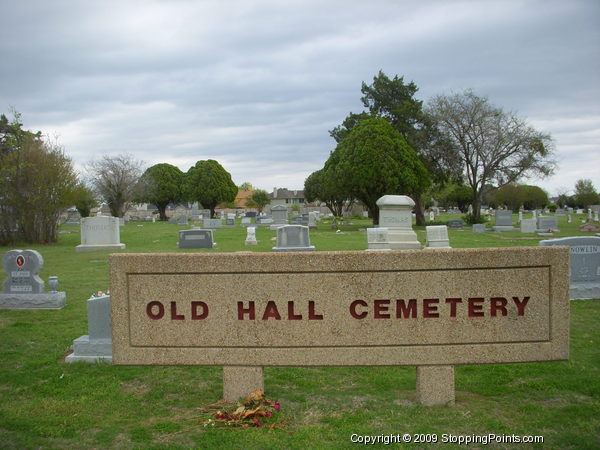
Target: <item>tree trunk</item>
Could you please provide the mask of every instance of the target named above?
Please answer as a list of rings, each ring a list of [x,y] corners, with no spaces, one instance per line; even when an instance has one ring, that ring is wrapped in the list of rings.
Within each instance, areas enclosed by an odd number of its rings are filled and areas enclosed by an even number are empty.
[[[379,209],[376,205],[374,206],[365,205],[369,211],[370,217],[371,215],[373,225],[378,225],[379,223]]]
[[[425,226],[424,208],[421,194],[414,194],[415,209],[416,221],[416,225],[419,226]]]
[[[162,221],[167,221],[168,219],[167,215],[166,214],[166,208],[168,204],[166,203],[157,203],[157,207],[159,211],[159,220]]]
[[[480,220],[481,216],[481,203],[482,203],[481,199],[482,193],[480,192],[476,192],[474,196],[473,203],[472,202],[473,212],[473,222],[477,223]]]

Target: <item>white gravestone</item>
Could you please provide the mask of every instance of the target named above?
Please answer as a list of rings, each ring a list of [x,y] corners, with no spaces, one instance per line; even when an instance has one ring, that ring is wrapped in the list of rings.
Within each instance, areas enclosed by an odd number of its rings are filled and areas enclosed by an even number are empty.
[[[125,248],[125,244],[120,243],[119,219],[117,217],[105,216],[97,216],[95,217],[86,217],[81,220],[81,244],[76,247],[76,252],[81,252],[101,250],[120,250]]]
[[[554,216],[539,216],[537,219],[537,232],[559,232],[557,222],[557,218]]]
[[[448,232],[448,228],[444,225],[437,226],[426,226],[426,248],[451,248],[449,244]]]
[[[538,230],[537,229],[536,219],[532,218],[533,219],[524,219],[521,221],[520,228],[521,233],[534,233]]]
[[[314,251],[315,247],[310,245],[309,230],[308,226],[300,225],[282,225],[277,230],[277,246],[272,248],[272,251],[278,252],[307,251]]]
[[[367,228],[367,240],[368,250],[391,250],[389,240],[389,232],[388,228]]]
[[[318,216],[316,213],[312,212],[310,212],[308,216],[308,223],[309,229],[315,229],[317,228],[317,224]]]
[[[70,363],[80,361],[91,363],[101,361],[112,362],[111,310],[110,296],[89,298],[87,302],[88,324],[88,335],[81,336],[73,341],[73,352],[65,358],[65,362]]]
[[[429,214],[429,221],[435,221],[435,215],[434,211],[430,211]]]
[[[600,298],[600,237],[570,237],[539,241],[541,246],[570,246],[570,299],[577,299]]]
[[[486,229],[486,225],[484,224],[473,224],[472,227],[472,232],[475,233],[485,233]]]
[[[388,235],[391,249],[420,249],[421,245],[417,238],[416,234],[412,228],[412,209],[416,203],[408,196],[396,195],[385,195],[378,199],[376,203],[379,208],[379,225],[388,229]]]
[[[256,234],[256,227],[250,227],[252,226],[248,227],[247,228],[247,236],[245,241],[245,245],[257,245]]]
[[[8,277],[3,284],[3,290],[0,294],[0,308],[5,309],[60,309],[64,307],[66,302],[66,292],[57,292],[58,277],[49,277],[49,284],[52,292],[45,292],[44,281],[39,277],[39,273],[43,266],[43,259],[40,253],[34,250],[10,250],[3,256],[3,265]]]

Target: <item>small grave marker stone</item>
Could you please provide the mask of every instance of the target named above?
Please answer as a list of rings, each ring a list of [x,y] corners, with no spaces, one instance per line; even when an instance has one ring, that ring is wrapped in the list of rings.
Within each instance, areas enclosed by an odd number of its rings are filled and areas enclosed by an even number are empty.
[[[125,248],[125,244],[120,243],[119,219],[117,217],[105,216],[97,216],[95,217],[86,217],[81,220],[81,244],[76,247],[76,252],[83,252],[101,250],[120,250]]]
[[[495,210],[495,225],[491,228],[496,232],[514,231],[515,229],[512,222],[512,210]]]
[[[58,282],[57,277],[50,277],[50,283],[51,292],[45,292],[44,281],[38,276],[43,266],[43,259],[41,254],[34,250],[16,250],[7,251],[3,258],[3,264],[7,277],[3,284],[3,290],[0,294],[0,308],[5,309],[62,309],[66,302],[66,292],[56,292]]]
[[[456,229],[460,229],[464,226],[464,222],[460,219],[454,219],[447,222],[447,227],[449,228]]]
[[[555,216],[539,216],[537,219],[537,232],[541,233],[546,232],[559,232],[558,226],[557,224],[557,220]]]
[[[222,227],[222,220],[220,219],[205,219],[204,218],[203,223],[204,228],[211,229],[223,228]]]
[[[179,248],[214,248],[216,243],[214,243],[213,236],[213,229],[191,229],[189,230],[181,230],[179,233]]]
[[[88,330],[88,335],[83,335],[73,341],[73,352],[66,357],[65,362],[70,363],[80,361],[91,363],[101,361],[112,362],[111,310],[110,296],[103,296],[101,297],[93,297],[87,300]]]
[[[389,240],[389,232],[388,228],[380,227],[376,228],[367,228],[367,245],[369,250],[391,250]]]
[[[283,225],[277,229],[277,234],[276,247],[273,247],[272,251],[277,252],[306,251],[314,251],[315,247],[310,245],[309,230],[307,226],[299,225]]]
[[[487,229],[485,224],[474,224],[473,223],[472,228],[473,233],[485,233],[485,232]]]
[[[531,218],[533,219],[524,219],[521,221],[520,228],[521,233],[534,233],[538,230],[537,229],[536,219]]]
[[[256,234],[256,227],[249,226],[248,228],[247,226],[247,234],[245,242],[245,245],[257,245]]]
[[[451,248],[449,244],[448,232],[448,228],[444,225],[440,225],[436,226],[426,226],[426,248]]]

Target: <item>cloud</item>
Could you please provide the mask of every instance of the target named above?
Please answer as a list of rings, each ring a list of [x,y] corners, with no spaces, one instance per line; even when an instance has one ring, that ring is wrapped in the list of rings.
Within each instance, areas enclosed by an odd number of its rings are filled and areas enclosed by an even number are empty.
[[[382,69],[386,74],[403,76],[419,86],[418,98],[425,100],[434,95],[471,88],[494,103],[518,114],[555,137],[561,166],[555,176],[540,183],[549,189],[574,185],[575,177],[593,178],[599,187],[600,181],[588,163],[597,162],[600,92],[600,3],[593,1],[461,1],[457,2],[337,1],[183,1],[107,2],[30,1],[6,3],[0,19],[0,112],[7,112],[11,104],[21,112],[28,128],[56,134],[79,167],[95,156],[128,152],[150,164],[170,161],[185,171],[199,159],[218,159],[238,183],[249,181],[261,188],[284,187],[300,189],[306,176],[322,166],[335,144],[327,132],[341,122],[349,112],[362,111],[360,87]]]

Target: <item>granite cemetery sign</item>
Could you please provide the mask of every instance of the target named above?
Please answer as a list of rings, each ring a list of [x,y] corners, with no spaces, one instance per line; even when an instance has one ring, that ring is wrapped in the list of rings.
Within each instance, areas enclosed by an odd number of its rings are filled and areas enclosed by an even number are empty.
[[[0,308],[7,309],[59,309],[64,307],[66,302],[66,292],[56,292],[57,277],[50,277],[51,292],[45,292],[44,281],[39,277],[39,273],[43,266],[43,259],[41,254],[34,250],[10,250],[3,256],[3,264],[7,277],[3,284],[3,289],[0,295]]]
[[[236,399],[262,386],[262,366],[303,366],[406,365],[417,366],[418,399],[425,404],[454,403],[453,365],[560,360],[569,358],[568,249],[549,247],[488,249],[454,249],[441,252],[406,251],[366,252],[167,254],[112,254],[110,258],[114,365],[223,365],[224,398]],[[441,385],[426,382],[442,372],[447,376]]]

